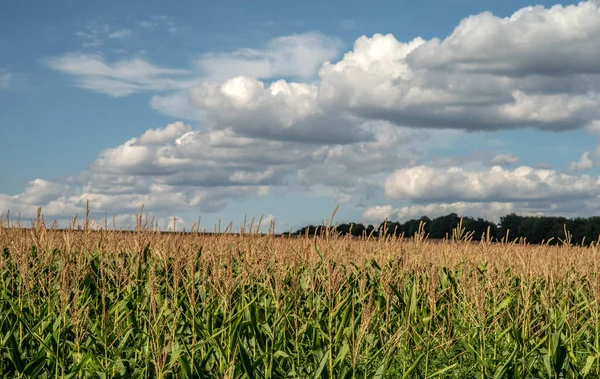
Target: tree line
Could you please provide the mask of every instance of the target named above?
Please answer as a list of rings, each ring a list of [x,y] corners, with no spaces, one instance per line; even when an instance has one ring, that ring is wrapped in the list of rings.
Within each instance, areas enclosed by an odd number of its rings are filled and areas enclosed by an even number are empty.
[[[472,239],[477,241],[486,238],[489,229],[489,236],[494,239],[511,241],[522,239],[533,244],[547,243],[554,244],[570,239],[570,243],[588,245],[594,241],[598,241],[600,234],[600,217],[596,216],[587,218],[569,218],[553,216],[522,216],[512,213],[500,218],[500,223],[495,223],[482,218],[460,217],[455,213],[450,214],[432,219],[426,216],[416,219],[409,220],[402,223],[386,221],[376,226],[357,223],[343,223],[335,226],[336,232],[342,235],[364,236],[372,235],[377,237],[382,234],[399,236],[412,237],[419,231],[419,226],[423,224],[423,230],[431,239],[440,239],[452,236],[453,231],[458,227],[462,219],[462,227],[465,233],[472,235]],[[293,235],[317,235],[323,232],[327,226],[309,225],[296,231]]]

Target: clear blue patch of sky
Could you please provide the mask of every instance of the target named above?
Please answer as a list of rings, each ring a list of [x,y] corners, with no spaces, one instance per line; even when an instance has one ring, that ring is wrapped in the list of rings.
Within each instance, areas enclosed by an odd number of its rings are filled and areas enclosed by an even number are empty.
[[[537,130],[530,128],[489,132],[474,132],[463,134],[445,146],[431,148],[426,153],[424,159],[429,160],[462,156],[472,151],[484,153],[492,157],[498,154],[513,154],[519,158],[519,165],[525,165],[533,167],[540,165],[547,165],[555,169],[562,170],[567,169],[570,161],[578,161],[583,153],[588,150],[592,155],[598,142],[598,138],[584,129],[554,132]]]

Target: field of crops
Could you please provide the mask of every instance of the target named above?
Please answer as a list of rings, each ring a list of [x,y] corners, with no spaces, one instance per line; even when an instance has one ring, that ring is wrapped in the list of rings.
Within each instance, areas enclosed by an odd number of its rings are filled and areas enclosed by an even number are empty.
[[[597,274],[600,255],[594,244],[589,248],[490,242],[472,243],[458,229],[453,237],[440,243],[430,243],[421,233],[411,239],[377,237],[358,240],[334,235],[333,230],[316,238],[280,238],[248,230],[242,233],[214,235],[172,233],[162,234],[143,229],[127,234],[104,230],[54,231],[39,223],[30,228],[7,227],[5,222],[0,227],[0,372],[5,378],[285,378],[505,378],[557,378],[600,377],[600,279]]]

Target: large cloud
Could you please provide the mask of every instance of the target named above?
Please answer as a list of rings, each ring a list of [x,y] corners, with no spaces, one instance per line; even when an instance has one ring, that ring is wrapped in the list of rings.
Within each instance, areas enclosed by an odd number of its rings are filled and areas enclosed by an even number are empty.
[[[239,134],[255,137],[284,141],[295,141],[309,143],[351,143],[371,138],[363,130],[358,127],[361,121],[341,114],[322,112],[317,103],[317,89],[315,85],[300,83],[291,83],[281,80],[274,82],[267,86],[261,81],[241,76],[227,80],[223,83],[208,82],[191,89],[191,98],[193,103],[205,112],[204,122],[212,129],[232,128]]]
[[[375,136],[373,140],[350,146],[341,144],[310,144],[287,141],[265,140],[240,135],[231,129],[195,129],[181,121],[160,128],[150,129],[118,146],[102,151],[88,169],[69,180],[69,185],[60,185],[39,179],[32,181],[23,193],[12,196],[3,195],[0,199],[0,209],[18,210],[33,216],[38,206],[50,209],[49,215],[67,218],[84,211],[87,199],[93,212],[107,212],[119,215],[135,212],[143,205],[160,216],[171,215],[175,212],[215,212],[223,209],[230,200],[268,195],[273,188],[295,188],[306,192],[314,188],[324,189],[340,201],[357,203],[368,191],[382,191],[382,177],[390,166],[404,165],[412,159],[402,149],[413,137],[410,131],[397,128],[385,123],[375,123],[363,126]],[[64,205],[64,213],[57,212]]]
[[[446,39],[425,40],[419,37],[406,42],[399,41],[392,35],[362,36],[355,41],[353,49],[336,62],[329,62],[335,49],[322,49],[324,36],[318,35],[291,36],[273,40],[265,51],[242,50],[235,53],[205,55],[201,61],[205,71],[221,81],[197,84],[190,89],[191,104],[183,105],[181,93],[172,100],[160,98],[152,102],[156,108],[167,113],[185,116],[191,112],[182,108],[190,106],[203,113],[203,121],[217,128],[233,127],[244,133],[280,138],[307,139],[307,134],[325,138],[323,130],[331,130],[329,138],[339,138],[340,123],[349,125],[348,137],[354,135],[352,125],[363,120],[385,120],[400,126],[473,130],[493,130],[529,127],[555,131],[582,128],[600,119],[600,70],[597,64],[600,59],[600,6],[590,1],[575,6],[533,7],[523,8],[507,18],[500,18],[486,12],[464,19]],[[256,79],[264,77],[309,76],[317,56],[323,59],[318,82],[297,83],[280,80],[268,85]],[[304,74],[298,68],[299,54],[293,53],[299,44],[303,52],[313,51]],[[279,41],[293,41],[287,48]]]
[[[353,50],[337,63],[325,63],[320,72],[320,100],[331,108],[349,110],[359,117],[386,119],[398,124],[418,127],[461,128],[471,130],[491,130],[531,126],[541,129],[561,130],[585,126],[599,117],[598,94],[600,87],[600,69],[597,64],[600,59],[600,8],[596,2],[585,2],[575,6],[546,8],[540,7],[523,8],[508,18],[499,18],[487,12],[463,20],[450,36],[442,41],[435,39],[427,41],[418,38],[406,43],[398,41],[391,35],[377,34],[370,38],[363,36],[357,40]]]
[[[483,171],[468,171],[459,167],[441,168],[422,166],[417,166],[396,171],[387,178],[385,184],[385,194],[390,199],[397,199],[421,202],[451,202],[459,200],[475,202],[510,201],[555,200],[565,200],[597,197],[600,192],[600,183],[598,179],[586,175],[582,176],[576,176],[560,173],[554,170],[539,169],[523,166],[510,171],[498,166],[494,166],[488,170]]]
[[[527,7],[519,10],[508,18],[499,18],[488,12],[463,19],[453,33],[442,41],[436,38],[429,41],[408,58],[410,65],[419,68],[479,73],[494,73],[513,77],[521,77],[531,75],[563,75],[587,73],[592,74],[600,74],[600,67],[597,63],[600,59],[600,6],[595,0],[567,6],[557,5],[547,9],[542,6]]]

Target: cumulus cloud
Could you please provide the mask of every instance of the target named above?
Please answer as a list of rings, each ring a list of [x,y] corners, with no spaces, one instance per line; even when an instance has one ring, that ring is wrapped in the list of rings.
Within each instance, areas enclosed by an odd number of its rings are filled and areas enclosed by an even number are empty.
[[[350,126],[346,138],[359,140],[352,126],[368,120],[384,120],[400,126],[419,128],[438,128],[488,131],[527,127],[557,131],[585,127],[600,118],[600,71],[597,66],[600,43],[596,30],[600,28],[600,8],[596,2],[585,2],[575,6],[537,7],[523,8],[507,18],[499,18],[487,12],[464,19],[446,39],[398,41],[393,35],[362,36],[356,40],[352,49],[336,62],[329,61],[338,54],[339,43],[334,39],[315,33],[275,38],[262,50],[242,49],[229,53],[211,53],[203,55],[199,61],[200,70],[210,79],[189,88],[189,103],[181,93],[174,98],[155,98],[152,106],[168,114],[190,115],[189,105],[202,114],[202,121],[214,128],[232,127],[241,133],[278,139],[306,139],[308,134],[322,138],[326,130],[332,140],[343,138],[340,124]],[[311,77],[320,64],[318,81],[304,83],[279,80],[267,85],[260,78]],[[538,43],[540,34],[544,36],[542,44]],[[555,46],[569,46],[559,50]]]
[[[191,89],[190,93],[193,104],[204,112],[204,123],[209,127],[214,129],[231,128],[241,135],[284,141],[295,141],[309,143],[351,143],[371,138],[359,126],[361,121],[343,114],[325,113],[317,105],[317,88],[310,84],[289,82],[279,80],[266,86],[264,82],[246,77],[240,76],[228,80],[222,83],[205,82]]]
[[[69,186],[55,183],[40,179],[36,179],[29,182],[24,192],[11,196],[0,194],[0,213],[12,210],[13,214],[20,213],[24,220],[34,216],[40,206],[44,206],[44,215],[51,217],[63,217],[67,214],[73,215],[82,209],[70,202],[66,194],[70,190]]]
[[[491,164],[493,165],[504,166],[511,165],[515,164],[519,162],[519,158],[512,154],[498,154],[491,160]]]
[[[478,73],[482,72],[519,77],[530,75],[558,75],[588,73],[600,73],[600,68],[595,62],[600,61],[600,4],[594,0],[568,6],[556,5],[550,8],[545,8],[541,5],[522,8],[509,17],[501,18],[486,12],[463,19],[450,36],[442,40],[435,38],[429,41],[409,58],[410,64],[416,67],[440,70],[452,70]]]
[[[336,124],[350,124],[351,117],[362,120],[385,120],[400,126],[473,130],[493,130],[528,127],[557,131],[584,127],[600,117],[600,71],[597,64],[600,57],[600,6],[593,0],[576,5],[545,8],[541,6],[522,8],[509,17],[501,18],[487,12],[465,18],[447,38],[426,40],[418,37],[410,41],[399,41],[392,35],[362,36],[355,41],[353,49],[336,62],[331,61],[339,54],[339,40],[315,32],[274,38],[259,49],[239,49],[233,52],[207,53],[199,57],[195,83],[173,79],[186,71],[159,68],[138,60],[107,64],[97,57],[76,57],[69,55],[55,59],[51,67],[76,75],[80,86],[116,96],[122,96],[143,90],[190,89],[191,105],[206,118],[201,120],[219,128],[233,127],[253,133],[259,130],[277,131],[271,138],[288,138],[290,131],[309,130],[291,138],[303,138],[318,131],[340,129]],[[152,106],[168,114],[192,114],[180,93],[175,99],[155,98]],[[126,67],[139,64],[142,78],[117,75],[115,66]],[[284,78],[306,79],[313,76],[317,69],[319,74],[316,82],[299,83],[280,80],[267,85],[259,79]],[[284,133],[280,128],[271,128],[274,122],[290,129]],[[94,63],[98,70],[85,70]],[[301,126],[291,127],[294,122],[303,122]],[[343,137],[334,133],[333,139]]]
[[[325,63],[320,72],[320,100],[332,108],[349,110],[359,117],[390,120],[396,124],[417,127],[456,128],[471,130],[494,130],[527,126],[545,130],[562,130],[586,126],[590,120],[598,118],[598,95],[600,81],[598,65],[600,46],[600,8],[596,2],[585,2],[574,6],[557,6],[547,9],[540,6],[524,8],[507,18],[499,18],[487,12],[464,19],[449,37],[441,41],[437,39],[426,41],[420,38],[407,42],[398,41],[391,35],[376,34],[371,38],[363,36],[356,41],[353,50],[337,63]]]
[[[185,229],[187,224],[186,223],[182,218],[176,216],[172,216],[167,218],[162,218],[158,220],[159,228],[170,231],[181,231]]]
[[[309,144],[290,141],[267,140],[239,135],[232,129],[196,129],[182,122],[176,122],[161,128],[149,129],[139,136],[99,153],[97,159],[83,172],[70,179],[68,187],[41,180],[32,181],[26,191],[21,194],[2,198],[1,209],[25,209],[34,216],[37,205],[54,209],[67,204],[63,218],[84,210],[87,199],[93,211],[114,213],[118,215],[136,212],[143,203],[147,209],[162,215],[185,211],[214,212],[224,209],[229,200],[268,196],[272,188],[293,188],[309,191],[314,189],[350,206],[362,200],[371,191],[383,191],[382,179],[390,165],[397,167],[412,159],[403,149],[413,137],[408,130],[403,130],[384,123],[376,123],[364,126],[375,136],[373,140],[351,145],[339,144]]]
[[[417,166],[396,171],[387,178],[385,184],[385,194],[390,199],[412,200],[418,202],[451,202],[458,201],[479,202],[510,201],[514,202],[540,200],[565,200],[597,197],[600,190],[600,184],[598,180],[586,175],[582,176],[576,176],[559,173],[555,170],[539,169],[523,166],[510,171],[496,165],[485,171],[467,171],[460,167],[440,168],[425,166]]]
[[[342,45],[340,40],[325,35],[317,32],[308,33],[278,37],[271,40],[261,49],[254,49],[246,48],[224,53],[207,53],[202,55],[197,63],[204,76],[211,80],[222,81],[237,76],[246,76],[252,78],[264,79],[274,77],[289,77],[310,78],[315,75],[323,62],[333,59],[339,54]]]
[[[363,219],[367,222],[381,222],[385,220],[390,218],[396,212],[391,205],[386,205],[382,206],[378,206],[370,207],[364,211],[363,215]]]
[[[589,157],[589,152],[584,152],[581,157],[579,161],[573,161],[569,163],[569,171],[573,172],[580,171],[585,171],[591,169],[594,165],[592,161]]]

